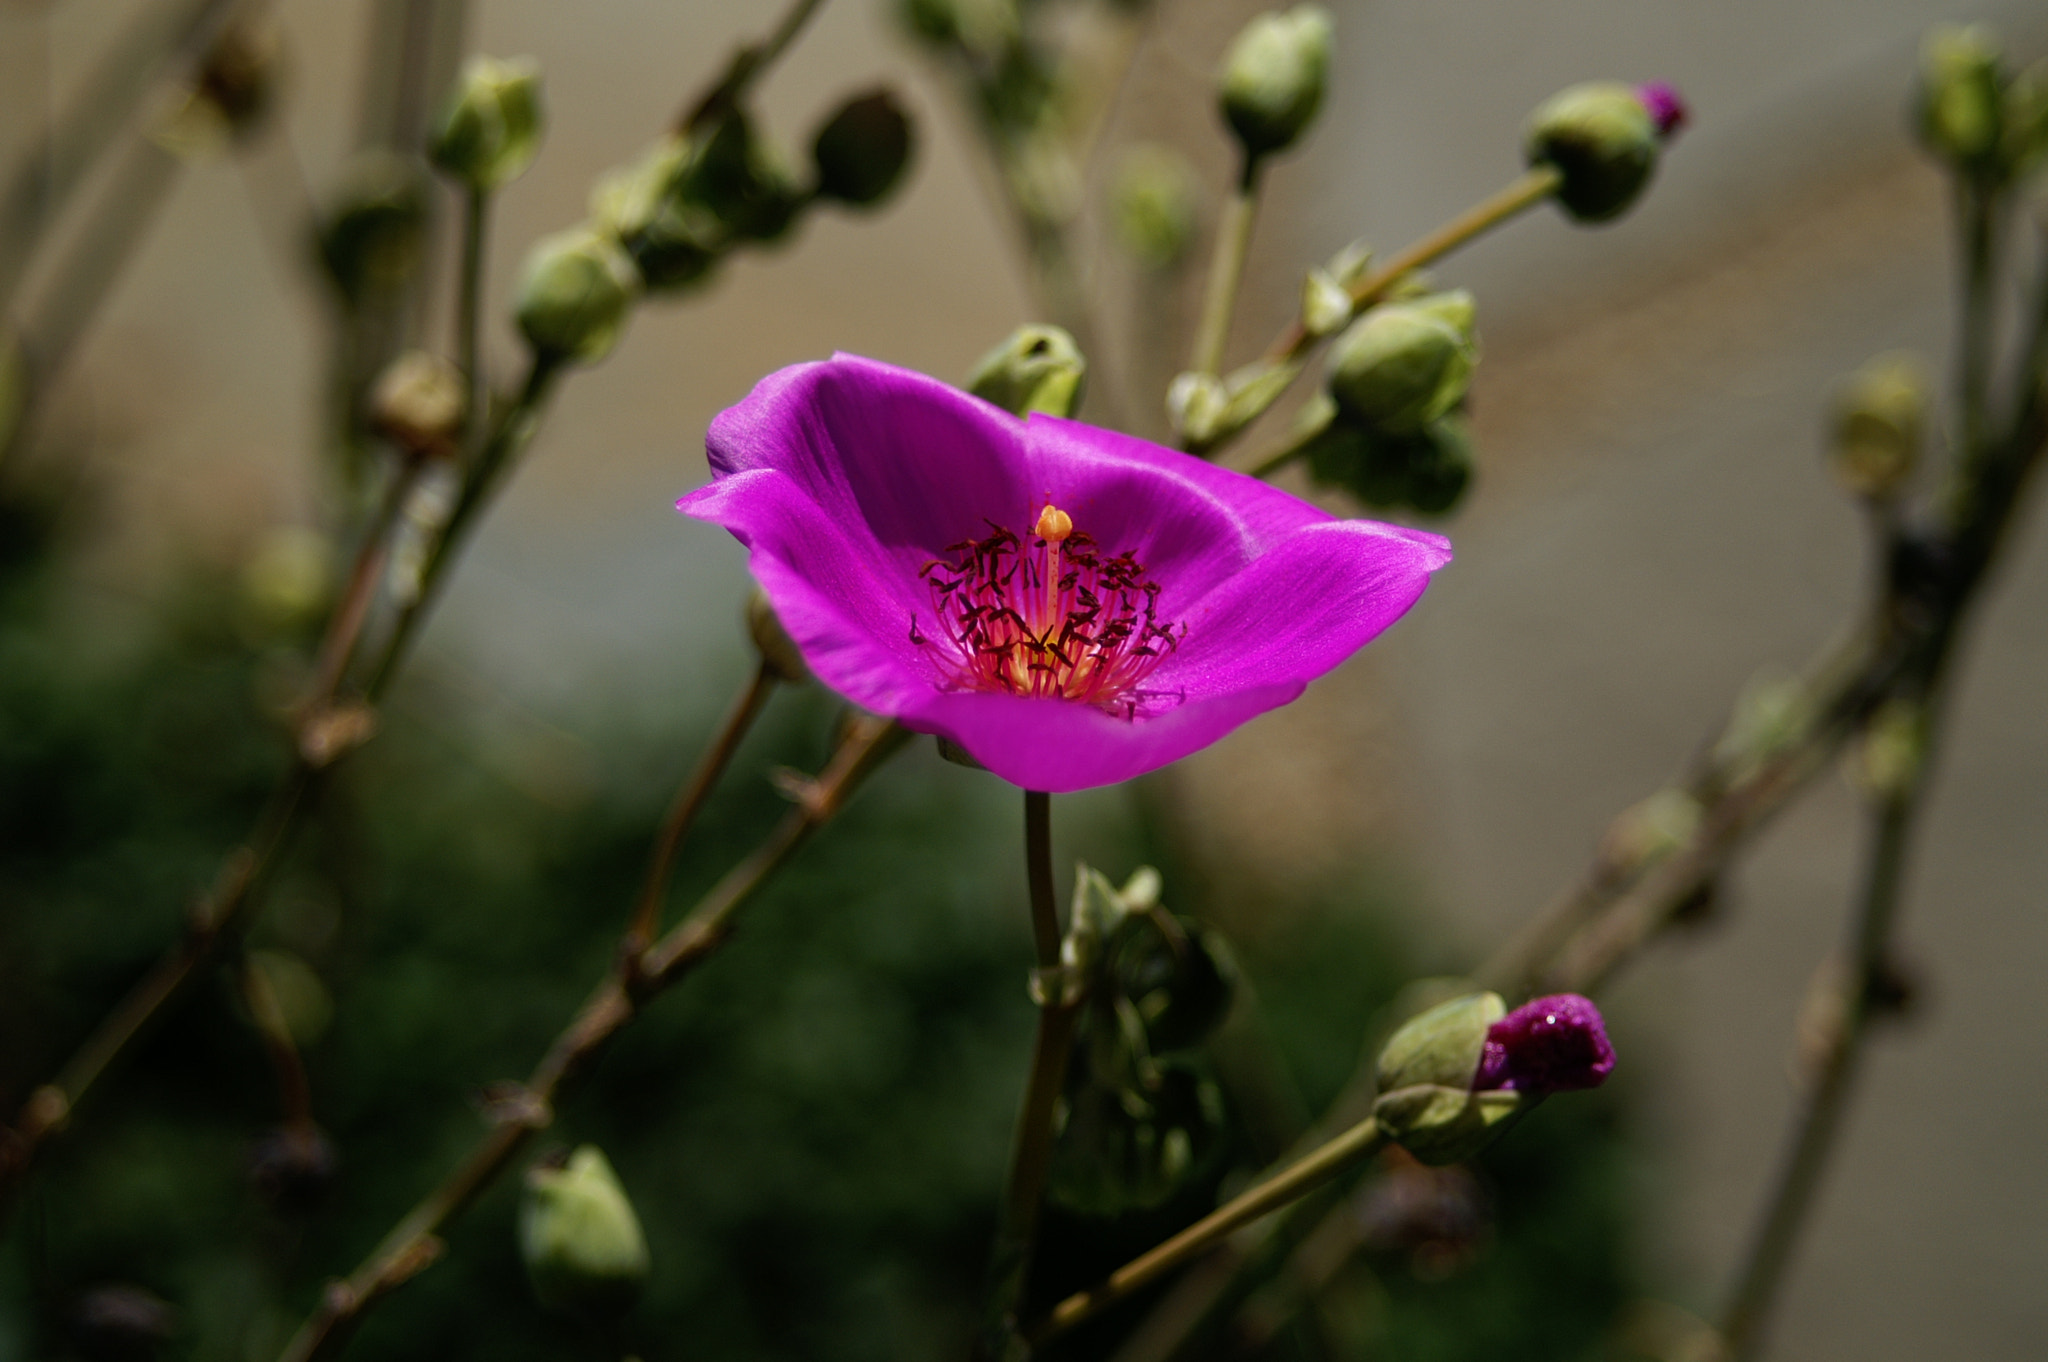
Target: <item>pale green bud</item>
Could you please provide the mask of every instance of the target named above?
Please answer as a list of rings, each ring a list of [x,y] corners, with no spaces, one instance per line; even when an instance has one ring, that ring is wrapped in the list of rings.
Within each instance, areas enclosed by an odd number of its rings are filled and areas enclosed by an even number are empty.
[[[1198,195],[1195,178],[1185,159],[1168,147],[1141,144],[1127,151],[1120,164],[1112,194],[1113,224],[1119,243],[1142,263],[1156,269],[1168,269],[1183,258],[1195,235]]]
[[[334,548],[326,536],[312,528],[291,526],[273,529],[263,536],[242,568],[241,585],[244,601],[260,627],[287,628],[311,623],[327,606],[335,580]]]
[[[633,260],[648,291],[656,293],[680,291],[707,279],[725,247],[728,231],[707,208],[683,198],[682,190],[695,152],[687,139],[673,134],[656,143],[637,162],[600,178],[591,198],[591,227],[618,240]]]
[[[894,97],[888,90],[877,90],[847,101],[821,129],[814,140],[813,153],[818,195],[853,206],[866,207],[877,205],[898,185],[910,162],[914,147],[912,124]]]
[[[1079,405],[1084,389],[1087,365],[1072,336],[1060,327],[1027,323],[982,357],[966,382],[967,391],[1021,417],[1036,412],[1070,418]]]
[[[1529,166],[1554,166],[1563,178],[1553,196],[1570,217],[1587,224],[1619,217],[1636,201],[1655,168],[1662,140],[1657,121],[1635,88],[1616,82],[1592,82],[1567,88],[1543,103],[1533,112],[1525,134],[1524,156]]]
[[[1896,352],[1877,357],[1856,370],[1836,396],[1830,442],[1831,464],[1837,478],[1848,490],[1874,501],[1893,497],[1913,471],[1922,449],[1928,389],[1923,369],[1912,355]]]
[[[1515,1090],[1471,1092],[1483,1056],[1488,1029],[1506,1014],[1501,997],[1489,992],[1463,996],[1430,1009],[1401,1026],[1384,1045],[1378,1061],[1378,1093],[1373,1112],[1381,1130],[1424,1164],[1448,1164],[1470,1158],[1506,1128],[1528,1105]]]
[[[1169,386],[1166,405],[1170,422],[1185,444],[1197,450],[1206,448],[1221,434],[1230,403],[1230,394],[1221,379],[1211,374],[1189,371],[1178,374]]]
[[[1866,792],[1880,799],[1896,799],[1912,788],[1925,759],[1927,744],[1926,710],[1923,704],[1899,698],[1882,706],[1871,717],[1857,752],[1853,775]]]
[[[1917,118],[1921,140],[1938,157],[1958,170],[1979,175],[1996,175],[2001,167],[2003,78],[2001,45],[1985,25],[1938,25],[1928,32],[1921,47]]]
[[[439,168],[476,191],[487,192],[513,180],[525,171],[537,153],[544,125],[539,63],[527,57],[502,60],[476,55],[467,61],[428,143],[429,158]]]
[[[1467,393],[1477,358],[1474,338],[1458,324],[1461,318],[1469,322],[1469,311],[1432,302],[1385,303],[1369,310],[1334,342],[1329,360],[1328,389],[1341,410],[1351,418],[1379,430],[1396,433],[1416,431],[1450,411]]]
[[[352,305],[399,291],[413,275],[421,259],[426,221],[426,194],[422,174],[405,160],[381,153],[368,153],[352,162],[344,173],[344,184],[321,227],[319,243],[323,264],[344,301]]]
[[[1325,93],[1331,49],[1332,21],[1327,11],[1316,5],[1301,5],[1287,11],[1274,11],[1257,16],[1241,31],[1228,52],[1221,72],[1219,93],[1223,115],[1243,145],[1248,157],[1255,158],[1286,148],[1298,139],[1317,113]]]
[[[1352,242],[1334,255],[1323,268],[1326,273],[1338,283],[1348,289],[1363,279],[1374,257],[1374,252],[1366,241],[1360,239]]]
[[[540,240],[529,255],[516,306],[516,321],[537,356],[549,361],[592,362],[603,357],[614,346],[641,283],[633,263],[614,239],[583,229],[574,229]]]
[[[549,1307],[600,1318],[619,1316],[636,1300],[649,1269],[648,1253],[639,1221],[609,1162],[596,1146],[581,1146],[560,1167],[537,1164],[527,1172],[518,1220],[521,1253],[537,1297]]]
[[[1637,871],[1686,845],[1698,831],[1704,814],[1698,799],[1685,790],[1669,787],[1648,796],[1623,812],[1613,821],[1601,844],[1602,859],[1615,869],[1626,872]]]
[[[780,621],[765,591],[756,585],[749,593],[745,613],[750,638],[764,667],[778,680],[788,683],[798,683],[807,679],[809,673],[801,652]]]
[[[1312,267],[1304,279],[1300,308],[1301,327],[1310,335],[1319,338],[1333,334],[1348,322],[1354,306],[1349,291],[1325,270]]]

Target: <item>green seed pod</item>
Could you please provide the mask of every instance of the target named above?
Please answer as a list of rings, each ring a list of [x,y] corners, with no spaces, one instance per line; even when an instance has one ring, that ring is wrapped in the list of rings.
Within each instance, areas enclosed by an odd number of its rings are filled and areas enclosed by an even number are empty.
[[[1637,90],[1617,82],[1595,82],[1572,86],[1548,99],[1533,112],[1525,136],[1525,159],[1530,166],[1553,166],[1563,176],[1554,196],[1569,216],[1582,223],[1604,222],[1620,216],[1634,203],[1654,172],[1661,144],[1658,121]]]
[[[1070,418],[1079,406],[1084,390],[1087,365],[1071,334],[1055,326],[1026,324],[981,358],[966,383],[968,391],[1020,417],[1035,412]]]
[[[2004,80],[2001,46],[1992,31],[1983,25],[1938,25],[1928,32],[1921,47],[1917,115],[1918,132],[1928,149],[1953,168],[1971,175],[1996,177],[2002,169]]]
[[[1219,96],[1223,115],[1251,159],[1289,147],[1299,138],[1319,110],[1326,89],[1333,26],[1328,12],[1316,5],[1301,5],[1287,12],[1275,11],[1256,16],[1233,41],[1220,74]]]
[[[562,1166],[534,1165],[526,1175],[519,1217],[520,1250],[537,1297],[549,1307],[600,1319],[616,1318],[634,1303],[649,1271],[648,1253],[639,1221],[609,1162],[596,1146],[586,1145],[576,1149]]]
[[[1465,397],[1477,359],[1474,337],[1456,323],[1461,315],[1469,323],[1469,297],[1463,310],[1431,300],[1382,304],[1371,309],[1334,341],[1328,365],[1328,389],[1343,414],[1375,430],[1393,433],[1414,432],[1447,413]]]
[[[776,679],[788,683],[799,683],[808,678],[808,669],[799,649],[782,624],[765,592],[758,585],[750,591],[745,610],[748,632],[763,665]]]
[[[1421,1014],[1400,1027],[1384,1045],[1378,1063],[1378,1091],[1373,1113],[1382,1130],[1422,1162],[1433,1165],[1460,1162],[1477,1153],[1529,1105],[1514,1090],[1471,1092],[1484,1051],[1488,1029],[1505,1015],[1504,1003],[1490,991],[1453,999]]]
[[[526,57],[502,60],[477,55],[468,60],[428,142],[429,157],[437,167],[475,191],[488,192],[520,176],[531,163],[538,150],[544,123],[539,63]]]
[[[1851,492],[1875,502],[1895,496],[1915,468],[1922,448],[1928,389],[1923,369],[1912,355],[1895,352],[1870,360],[1848,379],[1836,396],[1830,440],[1830,462],[1838,481]]]
[[[529,255],[516,306],[516,321],[536,355],[548,361],[594,362],[608,353],[617,339],[640,285],[633,262],[613,239],[579,227],[538,241]]]
[[[1323,268],[1311,268],[1305,276],[1300,305],[1301,326],[1309,335],[1319,338],[1333,334],[1350,320],[1354,303],[1348,290]]]
[[[912,158],[914,143],[912,124],[891,92],[879,89],[847,101],[819,131],[812,146],[819,196],[859,208],[878,205],[898,185]]]
[[[1183,260],[1196,232],[1198,192],[1194,175],[1184,158],[1168,147],[1141,144],[1128,149],[1120,164],[1112,193],[1112,217],[1117,240],[1139,262],[1153,269],[1166,270]]]

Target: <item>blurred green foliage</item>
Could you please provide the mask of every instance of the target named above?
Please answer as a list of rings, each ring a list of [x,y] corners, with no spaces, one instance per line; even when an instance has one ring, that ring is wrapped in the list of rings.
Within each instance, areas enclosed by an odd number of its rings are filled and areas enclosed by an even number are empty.
[[[355,1357],[916,1359],[960,1356],[972,1331],[1032,1025],[1015,793],[985,775],[942,764],[922,745],[882,774],[744,916],[736,939],[624,1035],[535,1150],[592,1142],[608,1153],[645,1226],[654,1268],[644,1297],[617,1337],[597,1337],[535,1305],[514,1245],[515,1175],[454,1226],[445,1260],[378,1309],[353,1347]],[[0,1245],[0,1362],[86,1355],[75,1324],[83,1292],[129,1282],[165,1297],[178,1313],[164,1356],[238,1362],[271,1358],[328,1277],[347,1270],[476,1137],[485,1086],[521,1075],[607,967],[658,813],[713,717],[709,705],[651,730],[570,714],[580,738],[426,672],[401,689],[382,737],[346,770],[294,852],[251,944],[304,963],[328,997],[298,1000],[316,1116],[340,1152],[336,1184],[311,1211],[287,1214],[262,1203],[249,1176],[251,1151],[280,1118],[270,1069],[227,979],[209,980],[94,1094],[46,1157]],[[285,762],[284,740],[266,711],[310,641],[304,627],[252,621],[231,573],[197,567],[128,616],[83,607],[43,510],[16,498],[0,518],[0,1096],[14,1107],[160,951]],[[1253,1351],[1272,1358],[1563,1359],[1591,1353],[1628,1290],[1616,1101],[1604,1094],[1551,1105],[1488,1154],[1463,1249],[1449,1268],[1398,1237],[1354,1260],[1312,1311]],[[1231,1027],[1241,1044],[1215,1064],[1229,1111],[1225,1156],[1163,1205],[1107,1221],[1051,1212],[1033,1287],[1040,1300],[1081,1285],[1213,1205],[1220,1182],[1270,1158],[1271,1132],[1328,1102],[1351,1071],[1381,1008],[1411,973],[1387,897],[1362,886],[1338,905],[1204,903],[1145,803],[1106,794],[1060,825],[1061,848],[1121,876],[1143,860],[1161,865],[1175,911],[1232,925],[1250,997]],[[810,687],[779,699],[686,848],[675,901],[704,889],[782,810],[764,771],[823,762],[836,716],[831,698]],[[1142,1298],[1063,1343],[1059,1357],[1103,1357],[1146,1307]],[[1243,1356],[1226,1328],[1197,1339],[1203,1356]],[[1269,1057],[1249,1083],[1244,1054]]]

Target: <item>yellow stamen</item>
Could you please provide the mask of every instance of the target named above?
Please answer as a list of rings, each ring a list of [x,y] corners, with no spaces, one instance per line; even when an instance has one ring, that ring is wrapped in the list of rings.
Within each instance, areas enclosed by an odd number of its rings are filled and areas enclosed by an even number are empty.
[[[1073,521],[1069,515],[1049,502],[1040,513],[1034,531],[1037,537],[1051,544],[1063,543],[1073,532]]]

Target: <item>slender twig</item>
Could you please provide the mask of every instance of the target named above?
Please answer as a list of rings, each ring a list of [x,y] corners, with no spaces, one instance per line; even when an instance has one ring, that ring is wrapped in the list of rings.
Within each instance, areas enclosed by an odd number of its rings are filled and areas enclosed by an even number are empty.
[[[675,984],[728,938],[738,911],[814,832],[835,817],[858,784],[892,751],[899,731],[891,721],[862,716],[851,727],[824,772],[803,791],[799,803],[760,846],[713,887],[685,919],[646,951],[637,968],[642,987],[630,988],[623,968],[610,974],[550,1046],[518,1093],[493,1104],[491,1129],[440,1185],[419,1202],[347,1278],[330,1283],[317,1307],[286,1346],[280,1362],[310,1362],[337,1355],[374,1305],[434,1262],[442,1253],[441,1231],[502,1173],[536,1133],[551,1124],[557,1103],[653,995]]]
[[[1032,989],[1039,1013],[1026,1089],[1014,1134],[1000,1223],[991,1258],[988,1327],[981,1344],[984,1357],[1002,1357],[1003,1343],[1013,1335],[1028,1282],[1029,1261],[1054,1143],[1054,1125],[1082,1000],[1073,994],[1060,972],[1062,937],[1056,905],[1050,825],[1050,795],[1043,792],[1024,792],[1027,887],[1037,971]]]
[[[1044,1321],[1029,1332],[1034,1344],[1067,1329],[1209,1249],[1233,1231],[1287,1205],[1382,1149],[1387,1139],[1370,1116],[1305,1157],[1109,1275],[1101,1284],[1062,1300]]]
[[[313,683],[309,688],[305,712],[313,716],[336,699],[384,573],[395,528],[426,464],[422,458],[407,456],[398,464],[380,507],[364,533],[341,597],[317,652]]]
[[[1957,179],[1957,212],[1962,238],[1956,385],[1963,448],[1972,452],[1984,447],[1992,366],[1991,355],[1997,323],[1994,287],[1997,251],[1996,228],[2003,198],[1991,186],[1972,178]]]
[[[721,76],[707,92],[693,100],[677,124],[678,131],[688,133],[724,116],[739,105],[752,86],[784,53],[822,4],[822,0],[794,0],[773,31],[759,43],[743,45],[736,49]]]
[[[1257,209],[1263,158],[1247,152],[1235,187],[1219,224],[1215,249],[1190,363],[1192,372],[1214,375],[1220,371],[1232,316],[1248,254]]]
[[[624,939],[627,958],[637,961],[656,937],[677,850],[706,802],[711,791],[766,703],[777,678],[766,662],[759,664],[719,727],[719,731],[693,773],[674,798],[656,838],[646,877]]]
[[[1723,1317],[1723,1345],[1728,1362],[1749,1362],[1756,1357],[1800,1232],[1810,1212],[1846,1112],[1880,980],[1889,965],[1890,930],[1902,892],[1907,845],[1923,785],[1918,775],[1904,789],[1879,799],[1874,808],[1872,845],[1859,907],[1853,926],[1850,970],[1841,981],[1840,1011],[1815,1083],[1799,1115],[1794,1136]]]

